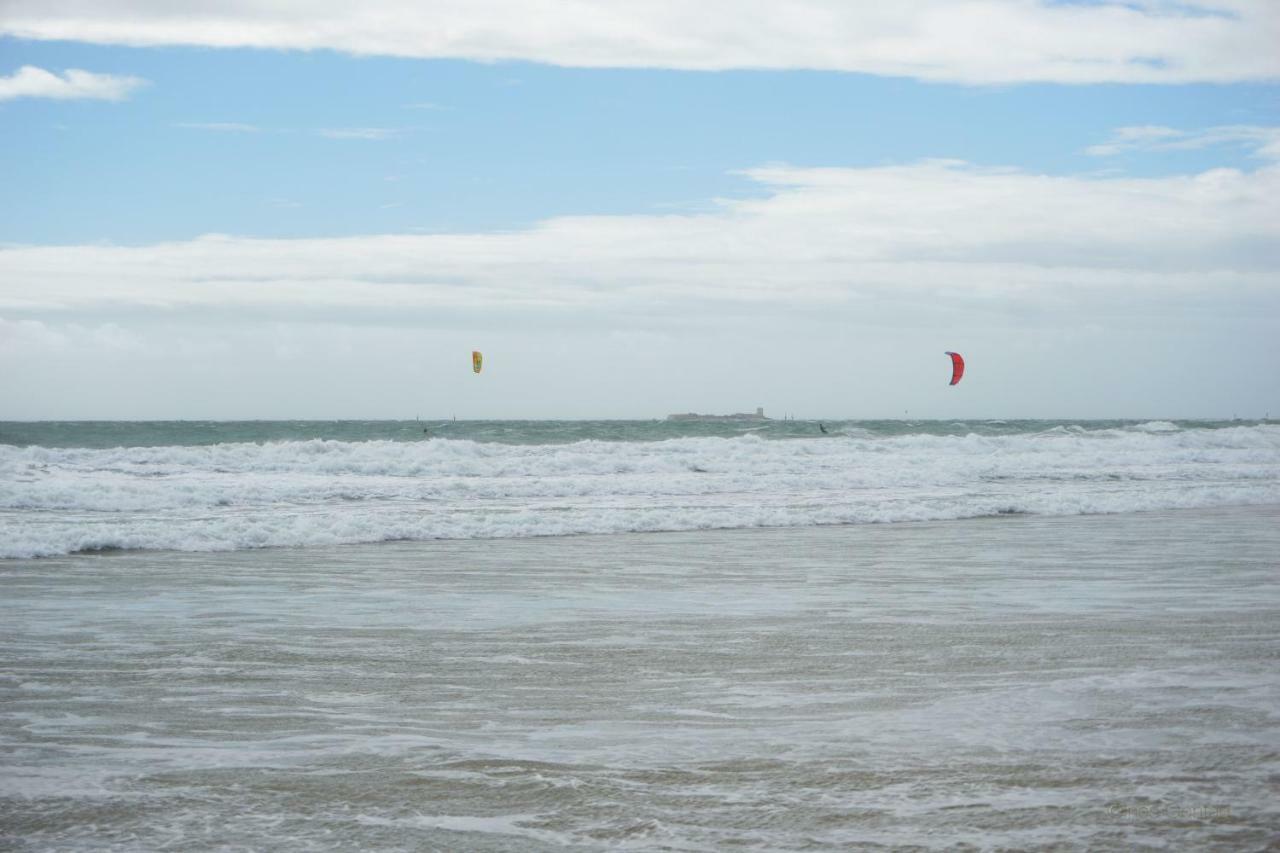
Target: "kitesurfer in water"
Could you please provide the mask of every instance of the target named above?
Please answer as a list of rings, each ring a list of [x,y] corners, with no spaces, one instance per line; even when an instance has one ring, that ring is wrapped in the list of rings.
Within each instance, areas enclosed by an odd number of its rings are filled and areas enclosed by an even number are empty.
[[[828,430],[826,429],[824,424],[820,422],[819,427],[820,431],[824,434],[828,434]]]

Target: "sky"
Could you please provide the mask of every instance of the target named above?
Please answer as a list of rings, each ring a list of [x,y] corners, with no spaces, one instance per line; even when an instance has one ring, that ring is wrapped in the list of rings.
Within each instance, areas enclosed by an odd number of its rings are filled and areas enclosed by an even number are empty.
[[[754,411],[805,418],[1257,418],[1280,409],[1280,4],[1237,0],[795,2],[514,0],[343,3],[0,0],[0,419],[489,418],[660,418],[669,413]],[[964,353],[969,372],[952,388],[947,349]],[[470,372],[471,349],[485,352],[485,372]]]

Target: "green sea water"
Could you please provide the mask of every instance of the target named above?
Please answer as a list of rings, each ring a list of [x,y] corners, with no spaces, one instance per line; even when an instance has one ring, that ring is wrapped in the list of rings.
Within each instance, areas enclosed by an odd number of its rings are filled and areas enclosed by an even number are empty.
[[[1256,424],[1260,421],[1026,420],[857,420],[831,421],[766,419],[684,421],[652,420],[423,420],[73,421],[0,422],[0,445],[92,448],[205,445],[320,440],[351,442],[370,441],[420,441],[426,438],[460,439],[518,445],[564,444],[582,441],[647,442],[686,437],[734,437],[753,434],[765,439],[811,438],[825,434],[887,437],[913,435],[952,436],[1002,436],[1039,433],[1056,429],[1098,430],[1149,425],[1153,428],[1210,429]]]

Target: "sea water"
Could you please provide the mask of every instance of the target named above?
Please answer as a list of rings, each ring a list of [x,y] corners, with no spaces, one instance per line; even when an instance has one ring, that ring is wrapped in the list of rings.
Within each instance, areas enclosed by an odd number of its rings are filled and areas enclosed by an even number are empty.
[[[1280,503],[1280,424],[1216,422],[844,422],[819,425],[813,421],[744,421],[695,422],[326,422],[0,423],[0,557],[31,557],[110,549],[231,550],[389,541],[797,526],[952,519],[1019,513],[1061,515]]]
[[[1263,423],[1115,422],[824,423],[649,423],[414,423],[0,424],[0,849],[529,850],[829,850],[886,846],[1077,849],[1261,849],[1280,841],[1280,668],[1280,427]]]
[[[942,522],[420,542],[211,553],[150,551],[85,554],[0,563],[0,848],[19,850],[722,850],[848,850],[880,845],[940,849],[1262,849],[1278,841],[1280,753],[1280,508],[1260,507],[1079,516],[1002,516]]]

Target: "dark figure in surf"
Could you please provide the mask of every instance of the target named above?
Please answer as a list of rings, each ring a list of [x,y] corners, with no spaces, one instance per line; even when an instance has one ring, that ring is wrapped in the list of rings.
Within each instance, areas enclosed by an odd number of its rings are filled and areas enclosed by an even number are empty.
[[[824,424],[820,422],[819,427],[820,431],[824,434],[828,434],[828,430],[826,429]]]

